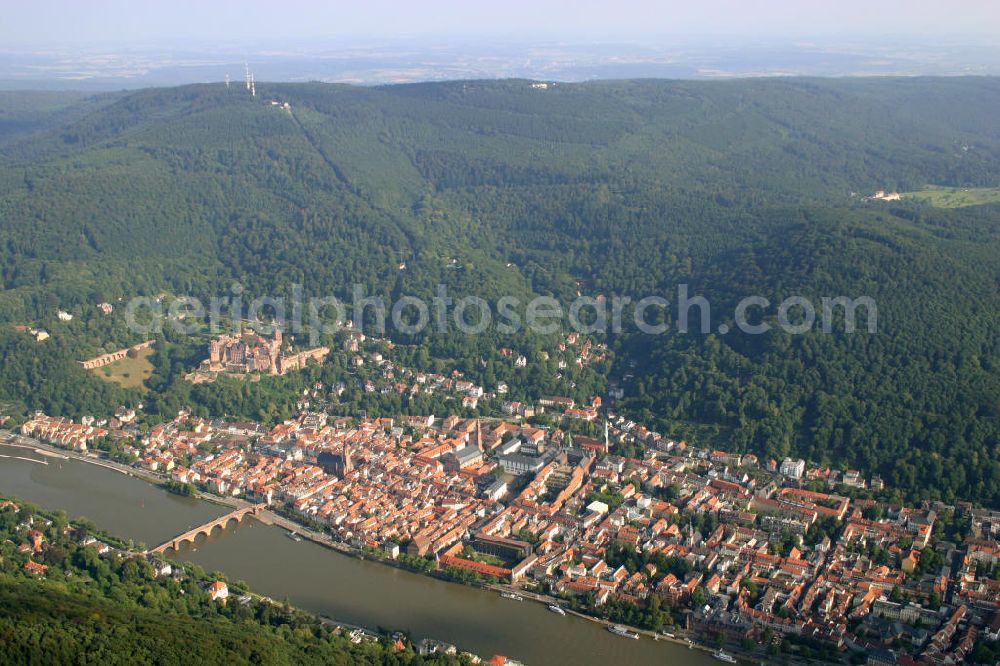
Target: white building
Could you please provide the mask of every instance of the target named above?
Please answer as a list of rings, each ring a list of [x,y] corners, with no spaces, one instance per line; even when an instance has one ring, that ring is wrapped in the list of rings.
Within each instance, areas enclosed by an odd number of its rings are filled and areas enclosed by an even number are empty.
[[[208,588],[208,593],[213,601],[218,601],[227,599],[229,595],[228,585],[222,581],[215,581]]]
[[[801,479],[805,471],[805,461],[801,459],[793,460],[790,458],[785,458],[781,464],[779,470],[782,475],[797,479]]]

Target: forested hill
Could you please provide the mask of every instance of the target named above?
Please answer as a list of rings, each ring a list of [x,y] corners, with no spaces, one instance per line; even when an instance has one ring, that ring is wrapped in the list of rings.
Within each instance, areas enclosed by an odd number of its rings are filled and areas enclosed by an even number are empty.
[[[776,458],[791,454],[877,473],[916,497],[967,498],[1000,506],[1000,306],[1000,206],[937,209],[919,201],[865,202],[861,196],[877,190],[914,191],[931,184],[975,189],[1000,187],[1000,80],[991,78],[839,80],[772,79],[713,82],[631,81],[533,86],[527,81],[471,81],[368,88],[319,84],[259,85],[255,100],[241,86],[217,84],[153,90],[60,103],[37,123],[11,123],[0,146],[0,317],[9,323],[50,322],[57,307],[81,309],[98,294],[106,299],[143,293],[223,294],[235,278],[253,293],[283,294],[295,282],[311,293],[345,296],[356,281],[380,293],[426,295],[445,282],[455,295],[593,294],[672,297],[679,282],[707,298],[723,320],[743,296],[870,296],[878,302],[878,334],[744,334],[642,336],[627,332],[610,340],[626,395],[619,407],[666,431]],[[487,359],[501,341],[488,336],[472,341],[446,337],[424,341],[436,355]],[[448,270],[455,257],[466,270]]]
[[[389,636],[371,637],[356,643],[342,629],[330,627],[302,610],[253,594],[241,580],[227,583],[227,599],[214,601],[207,590],[212,582],[226,579],[219,571],[209,574],[192,563],[171,564],[167,577],[125,541],[100,532],[87,519],[69,521],[64,513],[44,512],[32,504],[0,500],[0,660],[4,664],[86,664],[90,663],[134,665],[237,664],[367,666],[466,666],[471,660],[461,655],[418,655],[412,645],[394,645]],[[44,544],[34,550],[17,547],[33,539]],[[99,556],[99,545],[109,549]]]

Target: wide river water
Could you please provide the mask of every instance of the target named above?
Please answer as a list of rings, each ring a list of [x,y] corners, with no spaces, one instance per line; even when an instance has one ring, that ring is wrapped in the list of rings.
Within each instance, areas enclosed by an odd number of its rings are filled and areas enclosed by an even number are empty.
[[[494,593],[438,580],[340,554],[307,541],[293,542],[282,529],[249,519],[183,550],[176,559],[197,563],[208,570],[224,571],[230,580],[245,580],[255,591],[349,624],[410,630],[414,636],[439,639],[488,658],[501,653],[531,666],[566,665],[616,666],[620,664],[720,664],[707,654],[663,641],[623,639],[608,632],[601,626],[579,618],[557,616],[538,603],[506,600]],[[230,510],[203,500],[175,496],[146,482],[111,470],[74,460],[49,459],[46,465],[0,456],[0,493],[31,501],[49,509],[62,509],[72,517],[86,516],[106,531],[152,546]],[[0,445],[0,455],[44,459],[32,451]]]

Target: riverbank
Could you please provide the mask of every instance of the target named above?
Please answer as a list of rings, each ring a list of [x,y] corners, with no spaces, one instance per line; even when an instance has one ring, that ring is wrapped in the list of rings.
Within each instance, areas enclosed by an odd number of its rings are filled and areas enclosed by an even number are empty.
[[[663,642],[624,639],[571,615],[564,617],[548,611],[542,603],[515,603],[502,598],[494,591],[468,585],[450,585],[437,577],[415,573],[400,565],[388,566],[374,557],[352,552],[350,557],[331,557],[330,548],[305,538],[297,541],[286,536],[289,530],[251,518],[215,531],[207,538],[171,557],[176,562],[190,562],[208,571],[223,572],[229,581],[245,581],[248,587],[281,603],[288,603],[348,627],[362,627],[374,632],[399,629],[416,638],[444,641],[479,655],[503,654],[529,665],[606,666],[610,663],[653,664],[673,663],[685,666],[709,666],[716,662],[706,653]],[[63,509],[72,517],[83,517],[127,538],[139,550],[214,520],[231,510],[193,498],[175,495],[134,475],[119,473],[85,459],[72,459],[46,467],[16,460],[0,460],[0,489],[52,510]]]
[[[79,452],[54,446],[29,437],[12,433],[5,433],[0,438],[0,445],[31,450],[43,455],[65,460],[72,459],[98,466],[163,487],[166,482],[170,480],[168,476],[110,460],[103,452]],[[191,497],[236,509],[250,507],[252,503],[236,498],[230,498],[196,489]]]
[[[448,582],[457,582],[431,572],[418,572],[387,556],[359,549],[334,539],[324,532],[318,531],[298,520],[288,517],[270,509],[266,509],[254,516],[254,520],[266,525],[279,527],[286,532],[294,532],[305,540],[353,559],[373,562],[416,574],[426,573],[433,579]],[[166,475],[133,467],[107,459],[103,453],[69,451],[20,435],[13,435],[0,442],[5,445],[36,450],[39,454],[58,456],[103,468],[163,488],[169,479]],[[709,655],[713,650],[692,640],[683,629],[675,628],[673,637],[636,627],[628,627],[640,635],[657,642],[670,643]],[[463,583],[462,587],[497,593],[504,590],[514,592],[543,606],[566,603],[563,599],[503,585]],[[250,502],[237,498],[220,496],[200,490],[193,494],[194,498],[232,509],[239,509],[254,506]],[[569,615],[606,628],[616,623],[564,607]],[[371,631],[370,627],[359,627]]]
[[[410,641],[398,646],[386,635],[379,636],[260,595],[241,584],[229,585],[195,565],[175,565],[173,571],[153,570],[142,551],[122,545],[122,539],[91,523],[68,519],[63,511],[28,505],[20,496],[0,495],[0,543],[9,545],[0,561],[0,635],[0,663],[68,663],[81,654],[100,654],[103,661],[126,663],[187,663],[193,659],[208,663],[346,663],[450,664],[454,661],[442,655],[430,658],[418,656],[417,646]],[[112,550],[98,555],[91,543],[109,544]],[[15,544],[29,547],[27,553],[11,553]]]
[[[689,636],[687,631],[677,627],[672,627],[671,635],[640,628],[629,626],[630,630],[640,635],[645,636],[653,640],[673,643],[683,647],[700,650],[707,653],[711,653],[715,651],[706,646],[693,641]],[[527,600],[536,602],[547,606],[554,603],[559,604],[562,599],[525,590],[511,586],[496,584],[490,584],[482,588],[502,594],[506,593],[515,594]],[[576,611],[560,604],[567,614],[574,616],[605,627],[622,626],[620,622],[615,622]]]

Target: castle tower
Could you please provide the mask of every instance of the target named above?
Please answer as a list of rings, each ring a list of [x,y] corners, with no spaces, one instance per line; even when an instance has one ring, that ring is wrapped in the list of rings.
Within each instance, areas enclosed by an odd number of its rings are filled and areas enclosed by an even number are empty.
[[[273,339],[268,345],[268,349],[270,360],[270,370],[271,374],[284,374],[285,371],[282,354],[282,332],[280,327],[275,327]]]
[[[209,355],[210,364],[215,365],[219,364],[221,361],[221,340],[213,339],[209,345]]]

